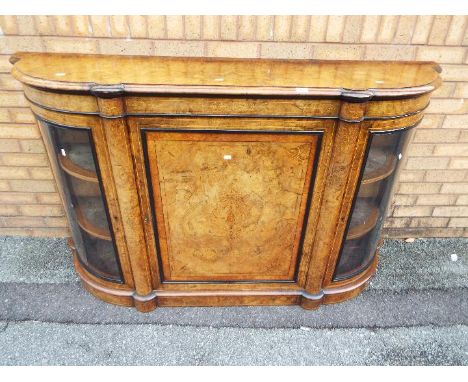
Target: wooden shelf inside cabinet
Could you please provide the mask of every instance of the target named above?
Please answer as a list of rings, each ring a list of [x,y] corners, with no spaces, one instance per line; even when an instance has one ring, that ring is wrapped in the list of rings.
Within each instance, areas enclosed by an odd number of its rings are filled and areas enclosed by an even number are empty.
[[[97,183],[98,179],[94,167],[93,159],[89,145],[83,144],[76,144],[64,155],[58,155],[58,160],[62,169],[68,174],[74,177],[85,181]]]
[[[379,209],[375,206],[361,198],[359,198],[355,206],[353,213],[352,218],[346,239],[351,240],[357,239],[363,236],[373,229],[377,222],[379,215]]]
[[[361,184],[364,185],[374,183],[386,178],[392,174],[396,168],[397,160],[394,154],[383,148],[377,147],[369,151],[365,170]]]
[[[99,198],[80,198],[81,202],[75,208],[77,220],[80,227],[89,234],[96,238],[111,241],[112,239],[109,231],[107,227],[107,218],[104,210],[98,207],[100,202]]]
[[[85,181],[97,183],[98,179],[96,173],[92,171],[84,169],[74,163],[69,157],[65,156],[58,155],[58,160],[62,169],[68,174],[74,177]]]

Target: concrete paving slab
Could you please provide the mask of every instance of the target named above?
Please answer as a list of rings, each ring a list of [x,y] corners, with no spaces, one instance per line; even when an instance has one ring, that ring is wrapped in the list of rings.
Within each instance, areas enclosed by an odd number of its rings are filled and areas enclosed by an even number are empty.
[[[417,239],[411,243],[407,243],[403,240],[385,240],[380,253],[379,265],[376,277],[372,278],[371,288],[376,289],[396,290],[415,289],[435,289],[461,287],[468,288],[468,238],[431,238],[427,239]],[[453,261],[451,255],[456,255],[457,260]]]
[[[468,330],[467,326],[376,329],[339,329],[331,330],[213,328],[201,328],[151,325],[84,325],[26,322],[22,323],[10,323],[0,334],[0,364],[5,365],[468,365]]]
[[[468,239],[419,239],[412,243],[387,239],[382,250],[381,265],[369,289],[356,299],[337,305],[325,306],[316,311],[306,311],[297,307],[159,308],[148,314],[142,314],[132,309],[113,306],[93,298],[81,286],[73,269],[70,253],[64,239],[0,238],[0,365],[52,364],[91,365],[95,364],[192,365],[379,365],[383,364],[410,365],[467,365],[468,264],[467,259]],[[451,254],[457,254],[457,261],[452,261]]]
[[[78,277],[74,270],[71,253],[64,238],[45,238],[23,237],[0,237],[0,282],[51,283],[57,283],[78,282]]]
[[[405,326],[430,325],[442,326],[447,325],[468,324],[468,289],[454,288],[447,290],[407,290],[403,291],[369,290],[357,298],[340,304],[323,306],[315,311],[307,311],[295,306],[271,307],[228,307],[206,308],[201,307],[169,308],[158,308],[152,312],[143,314],[131,308],[126,308],[107,304],[93,297],[78,284],[30,284],[2,283],[0,287],[0,320],[20,321],[35,320],[46,322],[79,323],[87,324],[122,323],[153,323],[163,325],[229,327],[258,328],[298,328],[304,326],[316,328],[396,327]]]
[[[382,248],[379,268],[376,277],[372,280],[371,288],[399,290],[408,289],[424,289],[462,287],[468,287],[468,238],[449,238],[439,239],[418,239],[412,243],[407,243],[402,240],[386,240]],[[73,269],[71,254],[64,238],[57,238],[0,237],[0,282],[49,283],[65,283],[79,281]],[[450,254],[457,254],[458,260],[453,262]]]

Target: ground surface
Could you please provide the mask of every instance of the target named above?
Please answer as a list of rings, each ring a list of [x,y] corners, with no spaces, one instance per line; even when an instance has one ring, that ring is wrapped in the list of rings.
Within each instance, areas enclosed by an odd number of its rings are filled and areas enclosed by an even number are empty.
[[[341,304],[325,306],[316,311],[305,311],[298,307],[161,308],[144,315],[132,309],[113,306],[97,300],[83,290],[73,269],[71,258],[64,239],[10,238],[0,237],[0,365],[113,365],[388,365],[468,365],[468,239],[419,239],[412,243],[388,239],[382,249],[379,269],[368,290],[356,299]]]

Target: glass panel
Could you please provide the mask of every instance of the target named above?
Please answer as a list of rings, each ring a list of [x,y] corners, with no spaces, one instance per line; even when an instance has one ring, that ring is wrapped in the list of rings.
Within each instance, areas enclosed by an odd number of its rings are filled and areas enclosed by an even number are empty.
[[[58,165],[62,172],[65,188],[66,203],[73,221],[70,222],[73,237],[80,262],[92,273],[99,277],[114,281],[122,281],[121,273],[111,232],[109,219],[102,192],[97,164],[93,151],[91,134],[89,130],[58,126],[50,123],[46,123],[49,129],[51,140],[56,149]]]
[[[344,243],[335,273],[335,281],[351,277],[363,271],[372,262],[379,243],[380,234],[397,168],[406,144],[409,130],[388,133],[375,133],[371,135],[369,149],[357,196],[354,201],[352,212],[348,225]]]

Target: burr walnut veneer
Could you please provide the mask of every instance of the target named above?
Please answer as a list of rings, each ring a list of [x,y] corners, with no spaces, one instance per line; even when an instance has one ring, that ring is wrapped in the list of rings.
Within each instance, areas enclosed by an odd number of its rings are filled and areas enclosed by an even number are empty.
[[[76,269],[89,292],[106,301],[147,311],[159,306],[218,305],[271,305],[298,304],[307,309],[344,300],[360,294],[375,271],[380,231],[396,174],[411,129],[420,123],[431,92],[439,86],[439,66],[430,62],[383,62],[219,59],[19,53],[12,57],[13,75],[24,84],[24,92],[38,121],[69,221]]]

